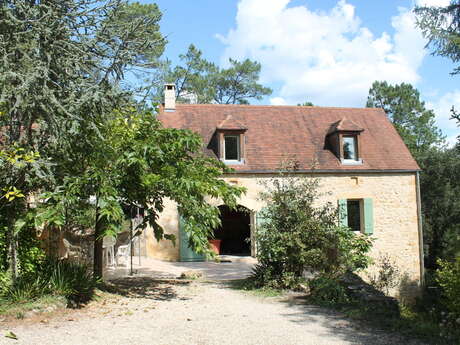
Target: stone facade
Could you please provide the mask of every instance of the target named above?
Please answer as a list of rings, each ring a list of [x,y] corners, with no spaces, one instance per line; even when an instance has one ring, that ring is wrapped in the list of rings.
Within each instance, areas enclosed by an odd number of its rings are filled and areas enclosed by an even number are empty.
[[[336,204],[338,199],[358,199],[371,198],[373,202],[374,230],[372,236],[375,240],[371,255],[376,261],[383,255],[387,255],[398,267],[408,282],[414,282],[418,284],[420,280],[420,246],[419,241],[416,184],[416,173],[361,173],[357,172],[352,175],[341,173],[324,173],[316,175],[320,180],[320,188],[324,195],[320,201],[329,201]],[[258,198],[259,193],[263,190],[263,181],[273,177],[273,175],[265,174],[233,174],[224,178],[227,182],[240,186],[244,186],[247,190],[246,194],[240,198],[239,204],[248,208],[253,212],[259,211],[264,205]],[[172,261],[179,260],[179,249],[178,240],[174,247],[169,241],[156,242],[150,229],[147,235],[147,255],[153,257]],[[179,241],[179,222],[177,209],[172,201],[167,200],[165,210],[159,220],[167,233],[175,234]],[[219,205],[215,200],[210,202]]]

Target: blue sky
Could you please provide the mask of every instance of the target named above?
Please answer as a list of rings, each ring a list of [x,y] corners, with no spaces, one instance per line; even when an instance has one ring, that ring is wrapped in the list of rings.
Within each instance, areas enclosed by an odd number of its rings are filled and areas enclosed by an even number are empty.
[[[454,121],[450,120],[450,108],[454,105],[460,109],[460,76],[449,75],[454,66],[448,59],[432,56],[424,47],[426,42],[414,24],[415,20],[412,10],[415,4],[445,5],[449,0],[392,0],[380,1],[356,0],[143,0],[144,3],[156,2],[163,14],[161,29],[169,42],[165,55],[175,63],[179,54],[185,52],[189,44],[193,43],[202,50],[206,58],[224,66],[229,57],[240,59],[249,58],[259,61],[262,65],[261,82],[274,90],[273,94],[259,102],[265,104],[294,104],[305,101],[312,101],[315,105],[334,106],[364,106],[369,88],[374,80],[386,80],[391,83],[409,82],[419,89],[428,106],[436,111],[438,124],[451,143],[459,132]]]

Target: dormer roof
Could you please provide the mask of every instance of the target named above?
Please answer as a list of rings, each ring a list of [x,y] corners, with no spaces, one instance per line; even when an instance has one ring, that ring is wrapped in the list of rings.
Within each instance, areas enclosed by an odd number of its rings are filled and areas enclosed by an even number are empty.
[[[247,130],[247,127],[242,123],[236,119],[231,115],[227,115],[225,119],[221,122],[215,127],[219,130],[238,130],[243,131]]]
[[[348,119],[344,117],[338,121],[332,124],[329,129],[328,134],[330,134],[338,132],[361,132],[365,129],[361,127],[351,120]]]

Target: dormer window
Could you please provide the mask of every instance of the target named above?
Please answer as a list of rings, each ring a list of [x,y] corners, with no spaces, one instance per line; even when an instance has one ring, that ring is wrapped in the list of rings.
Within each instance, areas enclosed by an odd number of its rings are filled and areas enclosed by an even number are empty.
[[[343,149],[343,160],[346,161],[357,161],[359,156],[358,153],[357,137],[355,136],[344,136],[342,137]]]
[[[239,135],[224,134],[224,150],[223,155],[224,161],[235,161],[239,162],[241,160],[241,156],[240,137]]]
[[[332,124],[327,135],[327,140],[328,146],[334,153],[340,161],[341,165],[351,165],[362,164],[359,136],[364,129],[361,128],[353,122],[344,118],[344,119]]]
[[[244,164],[244,153],[245,133],[247,129],[242,123],[235,119],[230,115],[228,115],[225,120],[218,125],[216,129],[215,138],[217,138],[217,154],[220,160],[229,165],[235,165]]]

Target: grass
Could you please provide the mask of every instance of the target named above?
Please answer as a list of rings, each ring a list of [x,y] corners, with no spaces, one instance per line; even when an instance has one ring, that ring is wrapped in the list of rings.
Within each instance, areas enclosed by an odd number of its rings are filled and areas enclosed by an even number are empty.
[[[409,338],[416,338],[432,344],[450,344],[444,339],[440,343],[440,334],[441,330],[438,323],[434,320],[432,316],[424,312],[418,312],[412,307],[400,304],[399,307],[400,311],[400,315],[394,315],[389,311],[381,309],[377,312],[372,307],[372,305],[356,302],[338,305],[329,305],[328,308],[343,312],[349,318],[360,322],[365,325],[398,333]]]
[[[256,287],[252,279],[249,278],[245,279],[233,280],[228,282],[229,286],[231,289],[243,291],[259,297],[278,297],[283,295],[285,291],[283,290],[265,287]]]
[[[354,301],[349,303],[335,304],[319,304],[314,302],[311,298],[306,298],[307,303],[312,304],[319,305],[325,308],[342,312],[347,317],[364,325],[393,332],[398,333],[409,338],[416,338],[431,344],[460,344],[460,342],[454,342],[450,343],[445,339],[440,340],[440,334],[441,330],[438,323],[432,316],[425,312],[419,312],[410,306],[400,305],[400,314],[396,315],[390,310],[381,309],[377,311],[371,305]],[[229,287],[233,289],[245,292],[261,297],[278,297],[283,295],[287,291],[278,289],[256,287],[252,279],[248,278],[229,282]]]
[[[13,302],[4,299],[0,299],[0,316],[7,318],[21,319],[25,318],[27,314],[33,311],[38,313],[58,309],[62,309],[66,308],[67,302],[65,298],[61,296],[45,295],[33,301]]]

